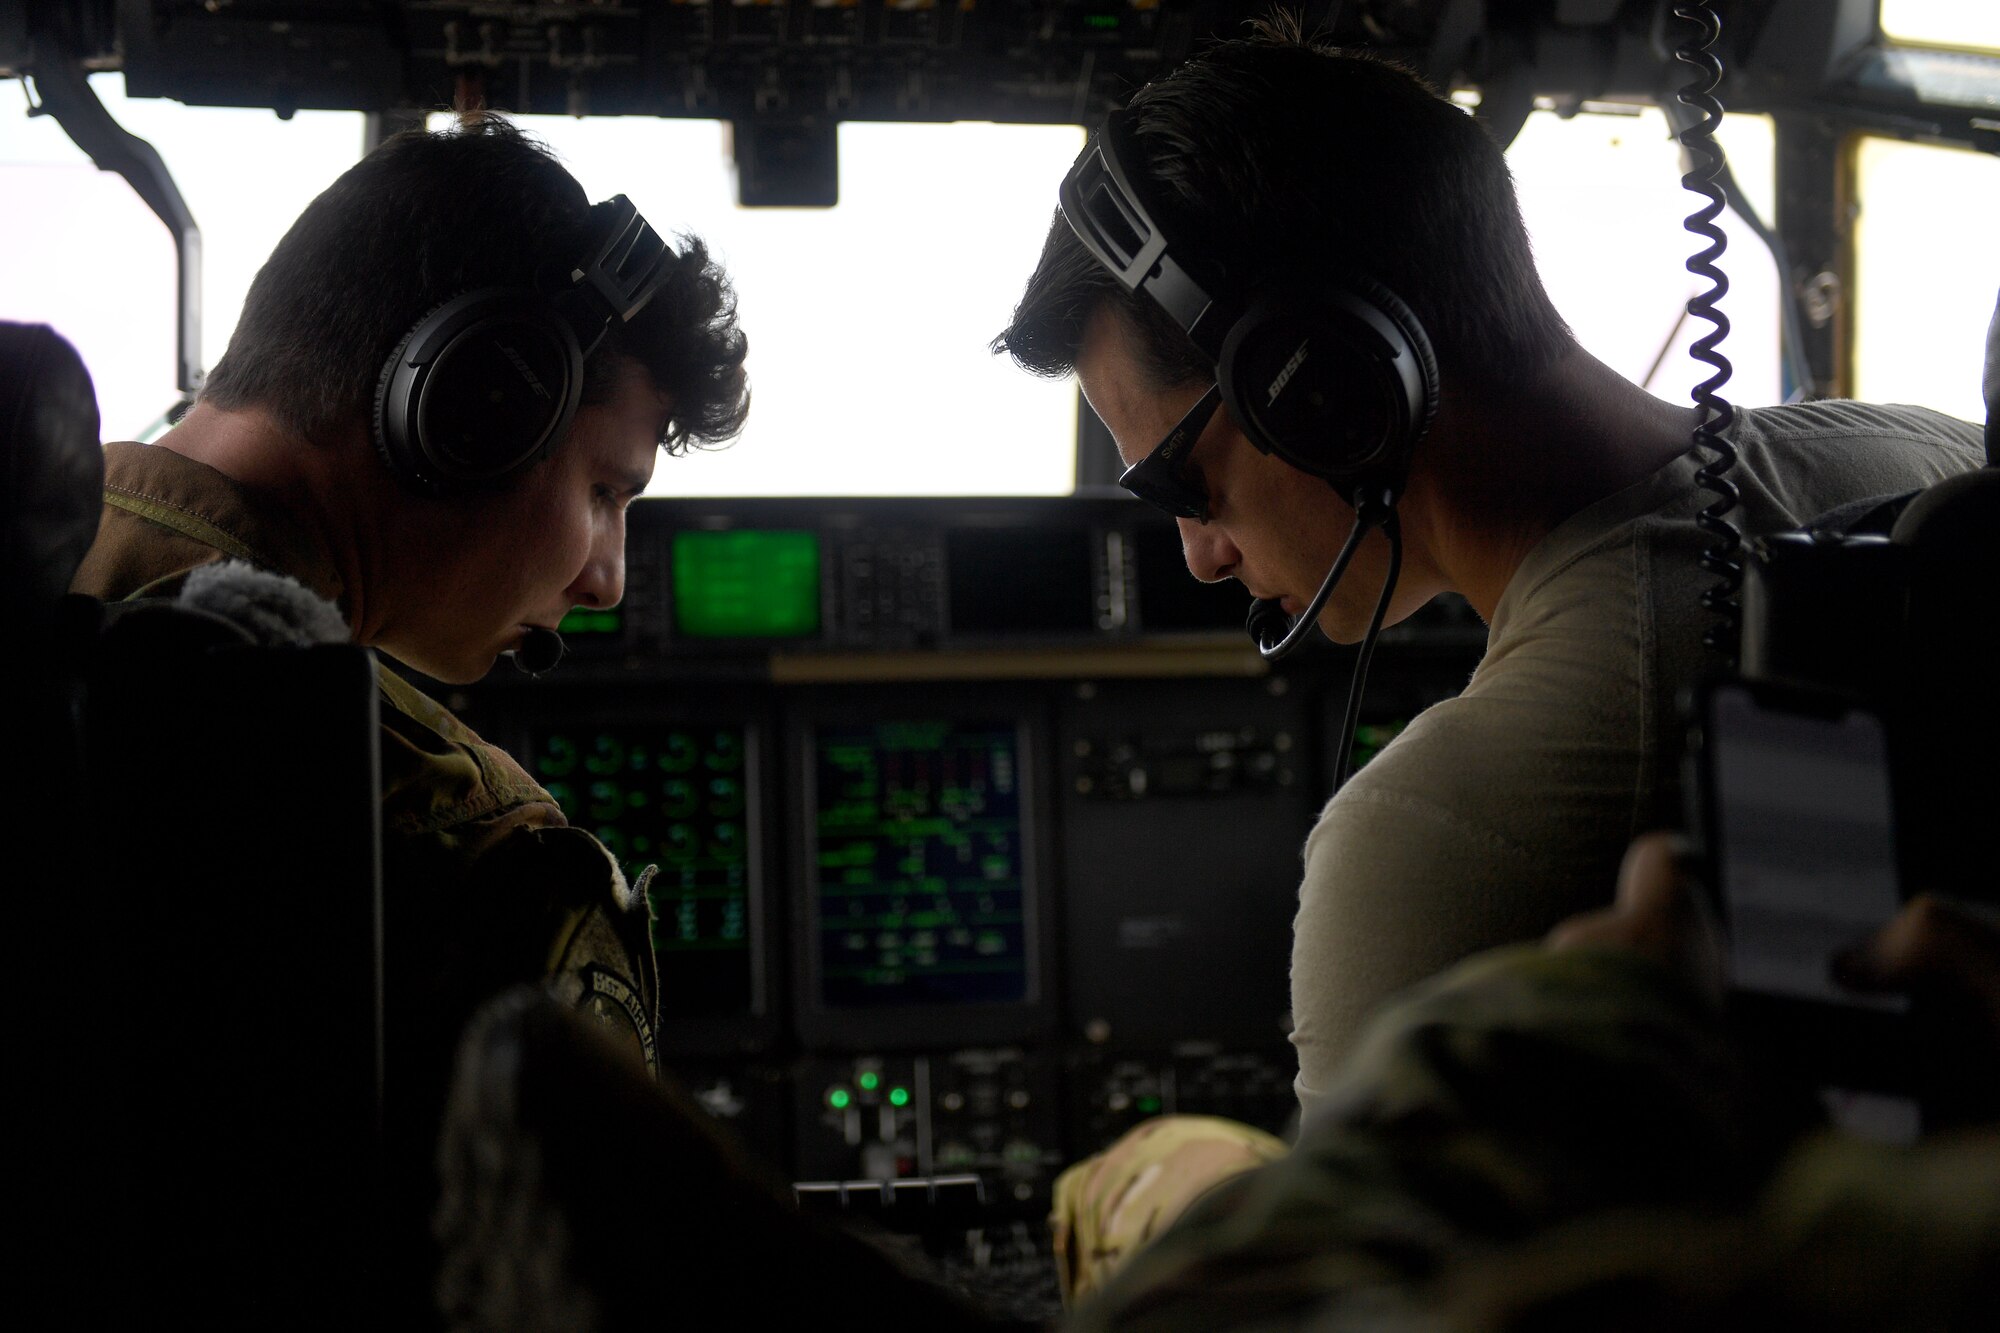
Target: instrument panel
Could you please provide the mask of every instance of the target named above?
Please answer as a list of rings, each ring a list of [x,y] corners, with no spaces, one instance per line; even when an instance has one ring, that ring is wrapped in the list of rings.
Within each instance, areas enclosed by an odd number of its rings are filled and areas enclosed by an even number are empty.
[[[1124,498],[640,500],[629,512],[627,600],[564,622],[571,654],[543,680],[506,672],[445,698],[485,735],[519,755],[576,823],[593,831],[647,889],[663,987],[662,1060],[699,1100],[793,1180],[894,1182],[976,1177],[989,1221],[1039,1217],[1055,1173],[1153,1113],[1218,1113],[1283,1131],[1294,1107],[1286,982],[1301,849],[1330,781],[1352,651],[1320,643],[1273,670],[1244,635],[1242,590],[1189,578],[1173,523]],[[1484,628],[1463,605],[1440,605],[1384,634],[1357,743],[1365,756],[1427,703],[1455,694],[1479,656]]]

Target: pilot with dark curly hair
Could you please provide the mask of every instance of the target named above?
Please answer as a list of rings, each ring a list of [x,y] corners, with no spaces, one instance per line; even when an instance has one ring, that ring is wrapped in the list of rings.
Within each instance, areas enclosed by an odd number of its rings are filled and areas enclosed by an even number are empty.
[[[436,1109],[457,1034],[474,1005],[508,984],[536,980],[603,1021],[651,1064],[657,987],[644,896],[595,837],[569,826],[554,799],[517,763],[407,681],[390,661],[449,684],[478,681],[500,656],[549,637],[572,607],[610,608],[623,596],[626,506],[648,486],[658,454],[723,440],[739,431],[749,405],[732,288],[697,239],[664,242],[623,198],[597,205],[541,145],[501,118],[474,114],[444,133],[406,132],[368,154],[308,206],[255,278],[231,343],[186,416],[156,444],[108,444],[102,527],[71,586],[103,600],[184,595],[233,579],[253,596],[282,576],[333,627],[327,634],[378,650],[388,998],[402,1106]],[[450,360],[492,362],[454,381]]]

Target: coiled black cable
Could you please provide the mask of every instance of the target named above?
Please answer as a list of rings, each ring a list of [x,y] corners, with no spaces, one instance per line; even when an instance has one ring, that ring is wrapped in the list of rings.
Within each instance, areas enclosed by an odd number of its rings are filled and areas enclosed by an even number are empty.
[[[1702,596],[1700,604],[1717,618],[1703,641],[1734,667],[1739,641],[1738,593],[1743,577],[1741,535],[1728,517],[1739,503],[1739,492],[1727,476],[1738,456],[1730,437],[1736,410],[1720,392],[1732,376],[1731,362],[1718,350],[1731,326],[1717,304],[1728,292],[1728,279],[1716,263],[1726,250],[1726,236],[1715,223],[1726,207],[1724,193],[1717,183],[1725,162],[1713,136],[1722,122],[1722,105],[1714,95],[1722,74],[1722,63],[1712,50],[1720,35],[1720,22],[1709,3],[1676,5],[1674,17],[1697,26],[1674,54],[1697,71],[1678,92],[1678,101],[1701,112],[1701,120],[1681,134],[1681,144],[1690,157],[1690,169],[1682,178],[1683,188],[1703,196],[1706,202],[1684,220],[1687,231],[1708,242],[1687,261],[1687,270],[1710,284],[1688,301],[1689,315],[1708,321],[1713,328],[1694,342],[1690,354],[1715,372],[1692,390],[1698,415],[1691,446],[1708,454],[1696,475],[1700,485],[1718,497],[1696,515],[1696,523],[1712,540],[1701,556],[1701,566],[1718,578]]]
[[[1745,195],[1734,175],[1725,153],[1716,178],[1730,212],[1763,243],[1771,255],[1780,278],[1781,297],[1779,304],[1781,357],[1787,384],[1785,402],[1789,404],[1824,397],[1804,351],[1804,301],[1800,284],[1785,279],[1793,271],[1785,239],[1764,221]],[[1702,121],[1701,113],[1670,103],[1663,106],[1676,139]],[[1662,360],[1668,349],[1662,348]]]

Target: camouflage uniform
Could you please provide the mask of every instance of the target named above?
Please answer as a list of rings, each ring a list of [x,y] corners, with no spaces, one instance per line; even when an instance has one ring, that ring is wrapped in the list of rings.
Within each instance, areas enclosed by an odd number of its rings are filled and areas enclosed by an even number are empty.
[[[645,909],[614,860],[589,833],[569,827],[554,801],[516,762],[391,671],[379,667],[386,930],[392,1059],[401,1051],[404,1100],[435,1108],[441,1102],[450,1053],[468,1016],[484,998],[520,981],[541,980],[562,998],[594,1014],[652,1065],[657,987]],[[337,605],[344,589],[330,558],[281,507],[214,470],[168,450],[127,443],[108,444],[103,524],[71,587],[104,600],[172,595],[190,570],[228,557],[286,574]]]
[[[1519,947],[1480,956],[1416,989],[1375,1017],[1320,1112],[1288,1157],[1219,1185],[1071,1316],[1066,1329],[1682,1328],[1699,1319],[1730,1328],[1980,1328],[2000,1306],[2000,1134],[1985,1132],[1899,1151],[1818,1132],[1811,1100],[1772,1089],[1704,1003],[1657,965],[1623,953]]]
[[[1055,1183],[1049,1221],[1063,1302],[1068,1307],[1099,1289],[1124,1263],[1168,1229],[1195,1202],[1222,1181],[1282,1157],[1287,1149],[1281,1139],[1260,1129],[1215,1116],[1169,1115],[1150,1118],[1126,1134],[1115,1145],[1065,1170]]]

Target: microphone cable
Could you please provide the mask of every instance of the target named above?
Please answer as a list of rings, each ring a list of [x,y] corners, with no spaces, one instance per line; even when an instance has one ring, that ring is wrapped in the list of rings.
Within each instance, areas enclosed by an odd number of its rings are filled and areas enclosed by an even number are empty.
[[[1351,681],[1333,790],[1336,794],[1352,775],[1354,740],[1358,725],[1360,704],[1372,658],[1400,572],[1403,554],[1400,524],[1391,491],[1383,490],[1373,494],[1364,491],[1354,496],[1356,523],[1313,599],[1275,642],[1266,641],[1273,637],[1272,620],[1284,618],[1282,610],[1275,598],[1254,600],[1245,626],[1266,661],[1275,661],[1293,652],[1315,625],[1317,618],[1369,531],[1380,528],[1389,540],[1390,559],[1370,624],[1359,651]]]
[[[1276,661],[1290,654],[1309,634],[1334,587],[1338,584],[1368,531],[1394,518],[1393,507],[1379,517],[1358,506],[1356,523],[1317,592],[1299,616],[1290,622],[1277,642],[1268,644],[1266,631],[1271,629],[1273,619],[1284,619],[1278,599],[1254,600],[1245,626],[1265,661]]]
[[[1689,272],[1708,281],[1709,287],[1688,300],[1688,313],[1712,324],[1712,329],[1694,342],[1690,355],[1713,368],[1713,374],[1694,388],[1692,396],[1699,413],[1691,448],[1708,454],[1696,474],[1697,483],[1718,497],[1696,515],[1695,524],[1712,539],[1700,557],[1701,568],[1717,577],[1701,598],[1701,606],[1717,618],[1702,638],[1705,645],[1719,653],[1730,668],[1735,667],[1740,639],[1738,592],[1743,579],[1742,536],[1728,516],[1739,503],[1739,492],[1727,476],[1738,456],[1729,435],[1735,422],[1735,409],[1719,392],[1732,376],[1732,365],[1719,349],[1731,326],[1717,304],[1729,289],[1727,277],[1716,263],[1726,250],[1726,236],[1715,223],[1725,207],[1724,191],[1716,184],[1726,163],[1713,135],[1722,122],[1723,107],[1714,94],[1722,75],[1722,63],[1712,50],[1720,36],[1720,20],[1706,1],[1676,6],[1675,17],[1697,26],[1674,54],[1697,71],[1677,94],[1679,102],[1702,113],[1700,121],[1683,131],[1680,144],[1690,157],[1690,170],[1681,178],[1684,189],[1704,197],[1705,203],[1685,219],[1686,230],[1709,243],[1685,262]]]
[[[1390,562],[1370,624],[1361,646],[1354,670],[1342,730],[1343,743],[1337,763],[1333,792],[1337,794],[1354,773],[1354,753],[1361,701],[1373,654],[1400,571],[1403,551],[1399,519],[1392,506],[1381,526],[1390,543]]]

